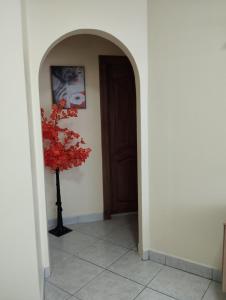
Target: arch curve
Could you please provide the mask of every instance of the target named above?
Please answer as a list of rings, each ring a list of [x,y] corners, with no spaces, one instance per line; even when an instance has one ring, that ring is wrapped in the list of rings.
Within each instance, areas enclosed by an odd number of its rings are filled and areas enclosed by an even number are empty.
[[[135,78],[136,82],[136,88],[140,87],[139,86],[139,73],[138,69],[137,64],[131,52],[125,44],[120,40],[110,33],[109,33],[105,31],[94,29],[90,29],[86,28],[88,29],[78,29],[67,33],[62,35],[54,41],[52,43],[46,50],[42,57],[42,58],[39,65],[39,72],[43,62],[52,49],[59,43],[67,38],[72,36],[79,35],[87,34],[101,37],[113,43],[119,47],[129,59],[134,71]]]
[[[140,77],[137,63],[132,53],[126,45],[120,40],[109,32],[104,31],[96,29],[84,28],[85,29],[77,29],[61,35],[56,39],[52,41],[48,48],[44,51],[41,59],[39,65],[39,74],[40,76],[40,71],[44,61],[48,55],[55,46],[64,40],[70,37],[80,35],[91,35],[100,37],[105,39],[111,42],[120,48],[128,58],[133,68],[135,78],[136,88],[137,117],[137,139],[138,148],[141,141],[141,117],[140,113],[141,111],[140,107],[141,103],[140,88]],[[141,149],[138,149],[138,166],[137,164],[138,170],[138,199],[139,231],[139,239],[138,243],[140,255],[143,255],[143,244],[142,231],[143,233],[142,226],[142,212],[141,185],[142,187],[141,180]],[[38,85],[39,87],[39,82]]]

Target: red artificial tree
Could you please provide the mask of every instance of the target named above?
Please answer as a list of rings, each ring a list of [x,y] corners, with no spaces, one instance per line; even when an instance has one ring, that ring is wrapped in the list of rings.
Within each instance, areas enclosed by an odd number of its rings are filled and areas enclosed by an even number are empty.
[[[51,111],[49,118],[47,118],[45,114],[44,109],[41,109],[42,125],[42,130],[44,150],[44,160],[45,166],[53,170],[56,174],[57,200],[56,204],[57,206],[57,226],[49,232],[57,236],[60,236],[67,233],[72,230],[63,226],[62,211],[62,206],[60,190],[60,184],[59,175],[60,171],[67,170],[74,167],[77,167],[83,164],[88,157],[91,150],[90,148],[83,148],[82,145],[86,143],[84,141],[79,134],[67,128],[61,128],[58,121],[69,118],[77,117],[77,109],[75,108],[64,109],[66,104],[66,100],[62,99],[58,105],[54,104]]]

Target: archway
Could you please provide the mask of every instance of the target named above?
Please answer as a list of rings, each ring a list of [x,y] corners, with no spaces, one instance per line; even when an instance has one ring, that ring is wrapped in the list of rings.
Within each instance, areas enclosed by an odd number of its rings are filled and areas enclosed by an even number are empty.
[[[70,37],[82,35],[87,34],[95,36],[101,37],[111,42],[120,48],[130,61],[134,71],[136,86],[137,111],[137,127],[138,147],[138,185],[139,189],[138,196],[138,202],[139,224],[139,254],[143,255],[142,231],[142,223],[141,221],[142,219],[141,202],[142,204],[141,193],[141,148],[140,143],[141,139],[140,110],[140,85],[139,74],[137,66],[135,61],[132,55],[125,45],[120,41],[116,38],[110,34],[99,30],[83,29],[85,30],[79,30],[71,32],[60,37],[60,38],[53,42],[51,46],[47,50],[43,56],[40,66],[40,71],[44,61],[53,48],[61,42]]]

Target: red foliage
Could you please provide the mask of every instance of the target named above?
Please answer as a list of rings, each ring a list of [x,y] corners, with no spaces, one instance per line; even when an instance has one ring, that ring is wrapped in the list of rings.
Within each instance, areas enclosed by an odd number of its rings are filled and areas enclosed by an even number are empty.
[[[73,117],[77,117],[77,108],[64,109],[66,100],[62,99],[57,106],[55,103],[52,107],[51,113],[49,118],[47,118],[43,109],[41,109],[42,125],[42,129],[44,148],[44,159],[45,165],[53,170],[59,169],[60,170],[66,170],[71,168],[80,166],[88,157],[91,150],[90,148],[82,148],[81,146],[84,142],[83,138],[81,138],[79,134],[67,128],[62,128],[58,126],[58,122],[63,119],[65,119]]]

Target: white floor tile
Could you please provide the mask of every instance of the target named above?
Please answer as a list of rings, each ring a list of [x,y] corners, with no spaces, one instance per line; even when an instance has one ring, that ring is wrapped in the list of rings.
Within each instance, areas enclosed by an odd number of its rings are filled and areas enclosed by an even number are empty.
[[[157,263],[150,261],[143,261],[136,252],[132,251],[130,251],[130,252],[126,254],[113,264],[109,269],[119,274],[135,281],[139,283],[144,285],[148,284],[151,280],[163,267],[163,266]]]
[[[162,294],[152,290],[148,288],[147,288],[135,299],[138,300],[173,300],[175,299],[168,296]]]
[[[152,281],[148,286],[153,289],[180,300],[201,300],[208,287],[210,281],[207,279],[168,267],[164,267]]]
[[[103,239],[111,242],[117,245],[131,249],[135,247],[137,245],[138,241],[138,235],[137,231],[132,230],[129,228],[119,228],[119,229],[112,232],[108,235],[104,237],[103,238]]]
[[[100,275],[79,291],[75,296],[82,300],[130,300],[134,299],[143,288],[142,286],[112,273],[108,271],[106,271]]]
[[[121,227],[121,228],[125,226],[136,225],[138,224],[138,215],[136,214],[129,214],[127,215],[122,216],[114,215],[113,215],[111,220],[110,221],[115,224],[116,224]]]
[[[51,247],[50,248],[50,264],[52,269],[57,263],[59,263],[72,256],[71,254],[67,253],[64,251]]]
[[[71,296],[65,292],[61,290],[53,285],[47,282],[45,284],[45,300],[66,300],[70,298]]]
[[[86,234],[81,233],[76,231],[73,231],[63,236],[59,237],[57,237],[51,236],[49,242],[50,240],[50,246],[57,249],[62,250],[71,254],[75,254],[75,255],[80,251],[84,249],[92,244],[97,241],[97,239]]]
[[[106,267],[110,265],[120,257],[128,251],[128,249],[117,246],[110,243],[109,242],[100,240],[100,241],[95,242],[95,243],[79,252],[78,251],[78,256],[95,264],[99,266]]]
[[[61,288],[71,294],[73,294],[79,289],[100,273],[104,270],[90,263],[84,261],[73,256],[57,264],[53,269],[51,275],[48,280],[50,282]]]
[[[218,283],[214,282],[211,282],[210,286],[207,291],[203,299],[204,300],[225,300],[226,298],[226,293],[223,294],[222,289],[222,285]]]
[[[114,222],[113,222],[106,220],[107,221],[102,221],[87,223],[73,225],[70,227],[77,231],[99,238],[105,236],[113,231],[113,230],[118,229],[118,225]]]

